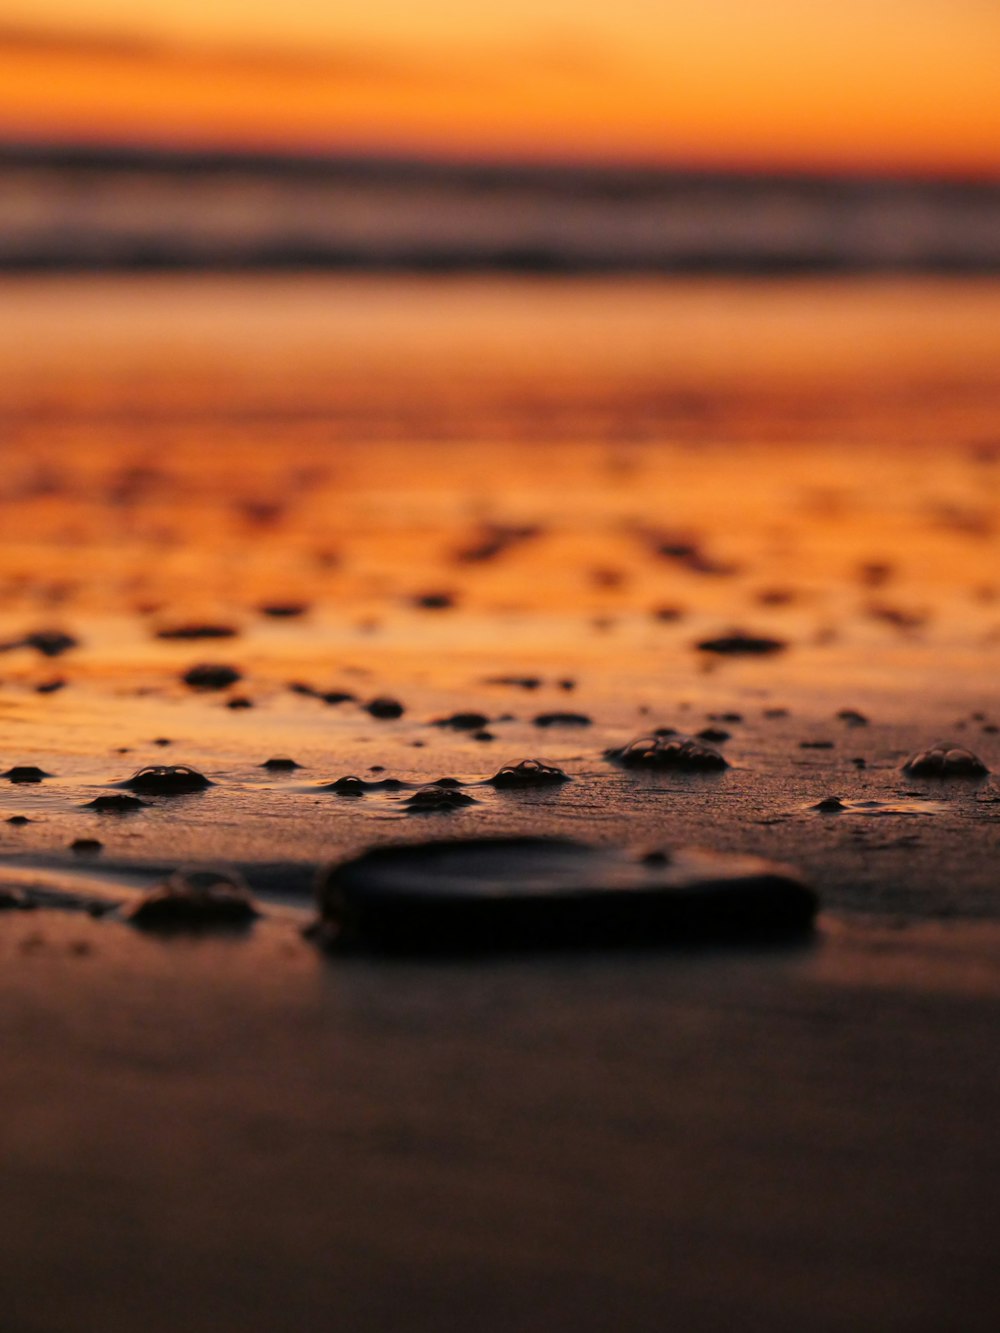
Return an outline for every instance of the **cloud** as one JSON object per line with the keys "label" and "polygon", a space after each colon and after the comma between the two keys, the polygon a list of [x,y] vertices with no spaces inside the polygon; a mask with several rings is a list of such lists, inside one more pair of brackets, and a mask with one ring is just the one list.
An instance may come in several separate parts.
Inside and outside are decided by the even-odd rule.
{"label": "cloud", "polygon": [[417,62],[363,47],[342,47],[313,51],[248,46],[183,43],[139,34],[80,30],[68,31],[0,23],[0,58],[30,56],[60,60],[106,61],[135,67],[197,69],[223,76],[333,79],[366,82],[429,82],[440,78],[445,71],[437,64]]}

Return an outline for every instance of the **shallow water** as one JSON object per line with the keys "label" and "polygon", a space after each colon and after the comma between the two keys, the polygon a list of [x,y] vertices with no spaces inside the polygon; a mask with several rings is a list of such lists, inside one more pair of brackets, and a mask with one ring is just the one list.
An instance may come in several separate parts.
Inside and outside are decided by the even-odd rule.
{"label": "shallow water", "polygon": [[[452,834],[550,832],[763,854],[804,866],[835,912],[995,915],[990,866],[1000,841],[995,783],[921,783],[898,772],[905,755],[940,738],[957,740],[1000,769],[995,685],[1000,646],[1000,284],[985,282],[514,282],[305,278],[20,280],[5,283],[0,348],[0,662],[4,767],[34,763],[54,776],[31,786],[0,781],[0,813],[32,821],[0,828],[7,863],[138,885],[183,861],[237,862],[263,895],[306,903],[317,867],[377,841]],[[401,791],[379,790],[345,802],[320,787],[341,776],[475,782],[529,756],[556,762],[573,780],[555,790],[476,790],[477,805],[413,817]],[[708,725],[728,731],[726,773],[648,775],[614,769],[603,752],[664,725],[692,734]],[[87,804],[144,764],[191,763],[216,785],[126,814],[100,814]],[[192,690],[181,676],[204,662],[236,667],[242,677],[226,690]],[[736,629],[784,648],[743,656],[698,649]],[[22,641],[36,629],[65,629],[79,644],[51,658]],[[832,794],[881,818],[824,817],[809,808]],[[433,722],[468,710],[485,714],[487,739]],[[383,695],[404,705],[401,718],[373,718],[364,705]],[[535,717],[572,711],[591,725],[536,725]],[[260,767],[271,755],[292,755],[303,767],[287,774]],[[200,627],[233,629],[231,637],[159,637]],[[70,851],[76,838],[99,838],[99,854]]]}

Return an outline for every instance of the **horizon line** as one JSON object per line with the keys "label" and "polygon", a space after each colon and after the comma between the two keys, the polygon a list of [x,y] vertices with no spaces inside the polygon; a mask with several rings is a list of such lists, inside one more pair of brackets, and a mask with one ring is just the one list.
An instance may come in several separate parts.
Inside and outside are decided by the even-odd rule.
{"label": "horizon line", "polygon": [[713,180],[942,186],[1000,188],[1000,170],[887,164],[879,167],[870,163],[816,164],[758,160],[678,157],[666,159],[627,155],[599,156],[585,154],[496,152],[477,154],[404,145],[332,144],[297,145],[285,148],[270,144],[236,144],[222,139],[193,143],[121,136],[112,138],[38,136],[30,133],[8,134],[0,130],[0,166],[58,159],[63,166],[86,161],[112,167],[160,166],[165,168],[238,166],[245,169],[309,171],[361,169],[439,173],[479,173],[499,177],[518,175],[540,181],[546,177]]}

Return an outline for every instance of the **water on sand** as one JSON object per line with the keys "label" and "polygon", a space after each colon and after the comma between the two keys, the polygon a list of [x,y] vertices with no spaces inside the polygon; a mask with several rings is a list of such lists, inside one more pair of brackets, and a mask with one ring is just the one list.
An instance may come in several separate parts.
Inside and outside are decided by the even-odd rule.
{"label": "water on sand", "polygon": [[[6,1060],[0,1272],[5,1330],[372,1328],[516,1328],[865,1329],[993,1329],[997,1293],[991,1219],[998,1103],[995,1078],[1000,626],[1000,286],[986,283],[513,283],[169,278],[6,283],[0,337],[0,853],[0,1028]],[[563,837],[610,847],[582,863],[619,865],[617,847],[667,849],[648,875],[670,879],[669,849],[694,847],[792,865],[824,903],[815,934],[790,946],[407,964],[325,956],[299,933],[324,868],[394,842]],[[625,764],[610,757],[644,737],[657,755],[719,752],[724,765]],[[908,756],[971,750],[992,773],[902,771]],[[237,936],[161,937],[156,926],[236,916]]]}

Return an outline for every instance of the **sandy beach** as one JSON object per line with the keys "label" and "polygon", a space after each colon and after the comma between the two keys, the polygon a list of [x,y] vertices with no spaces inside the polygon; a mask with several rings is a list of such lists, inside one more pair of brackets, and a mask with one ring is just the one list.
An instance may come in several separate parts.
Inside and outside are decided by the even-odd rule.
{"label": "sandy beach", "polygon": [[[5,772],[0,781],[0,943],[5,1113],[0,1139],[0,1328],[7,1331],[516,1328],[924,1330],[993,1328],[999,1294],[995,1259],[1000,790],[1000,384],[1000,285],[986,281],[620,282],[166,277],[5,281],[0,348],[0,707]],[[634,849],[699,847],[788,865],[821,899],[815,931],[791,943],[400,960],[325,952],[306,936],[322,872],[376,845],[529,833]],[[244,930],[161,934],[126,919],[148,889],[190,865],[238,870],[261,912]],[[660,727],[698,738],[725,758],[718,772],[634,771],[607,755]],[[145,765],[189,765],[205,788],[102,810]],[[907,758],[940,741],[977,755],[987,773],[944,780],[903,770]],[[558,766],[569,780],[546,789],[489,786],[498,769],[528,758]],[[472,800],[458,809],[413,813],[408,797],[444,777]],[[381,785],[349,798],[329,786],[347,775]]]}

